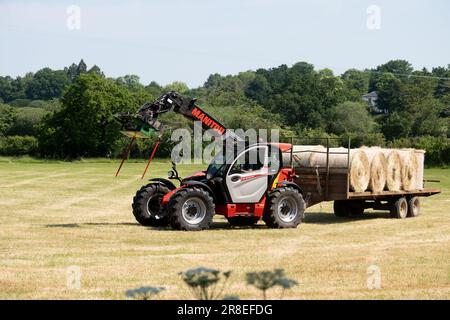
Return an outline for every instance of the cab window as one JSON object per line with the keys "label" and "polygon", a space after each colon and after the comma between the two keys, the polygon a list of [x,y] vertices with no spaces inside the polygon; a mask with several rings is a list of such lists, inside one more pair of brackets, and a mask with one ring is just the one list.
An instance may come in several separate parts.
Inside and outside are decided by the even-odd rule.
{"label": "cab window", "polygon": [[265,147],[258,148],[253,148],[246,151],[239,156],[235,161],[229,171],[229,175],[234,174],[243,174],[252,172],[263,168],[264,164],[265,151]]}
{"label": "cab window", "polygon": [[268,168],[269,174],[274,174],[278,172],[280,168],[281,164],[280,153],[278,148],[270,147],[268,157],[269,155],[268,164]]}

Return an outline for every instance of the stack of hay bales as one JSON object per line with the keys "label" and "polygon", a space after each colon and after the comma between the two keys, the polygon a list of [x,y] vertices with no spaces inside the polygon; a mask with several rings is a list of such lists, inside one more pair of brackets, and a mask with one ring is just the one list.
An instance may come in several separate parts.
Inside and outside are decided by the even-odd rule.
{"label": "stack of hay bales", "polygon": [[[385,149],[378,147],[364,147],[357,149],[350,149],[350,152],[345,148],[329,148],[329,164],[330,172],[338,173],[347,168],[348,152],[350,153],[349,173],[350,189],[355,192],[362,192],[366,191],[381,192],[384,190],[395,191],[410,191],[423,188],[423,177],[424,155],[425,151],[421,150],[407,149]],[[326,167],[327,159],[327,149],[319,145],[314,146],[294,146],[293,151],[293,159],[295,164],[300,167]]]}

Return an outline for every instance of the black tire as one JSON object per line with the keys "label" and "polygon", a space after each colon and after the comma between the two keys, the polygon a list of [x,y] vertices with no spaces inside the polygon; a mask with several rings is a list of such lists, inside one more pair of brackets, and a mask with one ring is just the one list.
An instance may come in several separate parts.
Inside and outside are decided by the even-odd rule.
{"label": "black tire", "polygon": [[169,192],[169,190],[166,186],[159,184],[148,184],[137,191],[136,195],[134,196],[132,205],[134,217],[141,225],[146,226],[164,226],[168,224],[168,219],[167,212],[160,206],[163,196]]}
{"label": "black tire", "polygon": [[213,199],[208,192],[200,188],[182,188],[172,195],[168,202],[169,214],[169,221],[172,227],[177,230],[197,231],[207,229],[210,227],[215,211],[215,207]]}
{"label": "black tire", "polygon": [[410,217],[416,217],[420,215],[421,214],[420,199],[419,197],[412,197],[408,199],[408,211],[407,216]]}
{"label": "black tire", "polygon": [[333,204],[333,207],[335,216],[340,217],[348,217],[350,214],[349,209],[348,211],[347,201],[343,200],[335,200]]}
{"label": "black tire", "polygon": [[400,197],[393,203],[392,203],[390,211],[390,216],[393,218],[401,219],[405,219],[407,217],[408,213],[408,203],[405,197]]}
{"label": "black tire", "polygon": [[255,225],[259,221],[259,217],[251,217],[241,216],[237,216],[235,217],[231,217],[227,218],[228,222],[233,226],[251,226]]}
{"label": "black tire", "polygon": [[364,214],[364,201],[354,200],[335,200],[333,206],[335,216],[339,217],[360,216]]}
{"label": "black tire", "polygon": [[[303,220],[306,207],[303,197],[297,189],[290,187],[279,187],[270,192],[267,198],[263,220],[269,228],[296,228]],[[285,210],[290,210],[286,212]]]}

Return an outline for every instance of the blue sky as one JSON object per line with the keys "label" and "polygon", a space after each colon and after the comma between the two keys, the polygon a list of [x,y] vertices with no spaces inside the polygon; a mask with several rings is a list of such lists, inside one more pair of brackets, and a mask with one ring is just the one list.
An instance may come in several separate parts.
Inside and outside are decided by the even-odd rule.
{"label": "blue sky", "polygon": [[[275,0],[215,0],[91,1],[18,1],[0,0],[0,75],[22,75],[29,71],[36,71],[43,67],[62,68],[83,58],[89,66],[96,64],[109,76],[115,77],[127,74],[137,74],[145,85],[154,79],[163,85],[179,79],[191,86],[201,85],[211,73],[232,74],[247,70],[305,61],[312,63],[319,69],[331,68],[337,75],[352,67],[358,68],[373,67],[392,59],[407,59],[417,68],[450,64],[450,0],[398,0],[394,1],[362,0],[317,0],[313,1]],[[78,5],[81,11],[80,30],[67,29],[67,8],[71,5]],[[371,4],[380,7],[381,29],[373,30],[367,28],[367,9]]]}

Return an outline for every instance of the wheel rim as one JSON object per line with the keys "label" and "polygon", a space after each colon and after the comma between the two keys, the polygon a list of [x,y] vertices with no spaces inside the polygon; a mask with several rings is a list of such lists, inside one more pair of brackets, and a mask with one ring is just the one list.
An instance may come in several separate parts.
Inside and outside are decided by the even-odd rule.
{"label": "wheel rim", "polygon": [[160,204],[161,200],[159,196],[151,196],[147,201],[147,211],[150,216],[156,219],[162,219],[160,210],[161,208]]}
{"label": "wheel rim", "polygon": [[400,216],[402,217],[406,217],[407,213],[407,205],[406,201],[402,201],[400,205]]}
{"label": "wheel rim", "polygon": [[191,198],[187,200],[183,203],[182,210],[182,215],[185,221],[189,223],[190,224],[198,224],[203,221],[206,215],[206,206],[204,202],[199,198]]}
{"label": "wheel rim", "polygon": [[298,209],[297,203],[296,203],[294,199],[290,198],[283,198],[279,201],[278,208],[278,214],[281,220],[284,222],[288,223],[293,221],[297,215]]}

